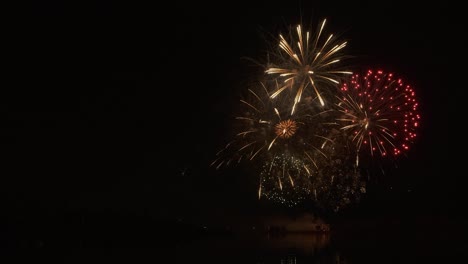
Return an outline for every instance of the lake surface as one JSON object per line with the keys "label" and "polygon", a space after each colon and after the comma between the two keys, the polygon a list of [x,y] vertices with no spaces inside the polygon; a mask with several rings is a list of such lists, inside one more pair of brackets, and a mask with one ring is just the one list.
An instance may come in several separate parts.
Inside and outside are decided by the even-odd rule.
{"label": "lake surface", "polygon": [[97,261],[104,263],[207,263],[265,264],[294,264],[305,263],[310,264],[319,263],[323,264],[354,263],[364,264],[371,263],[420,263],[437,261],[439,263],[464,263],[451,261],[467,258],[468,244],[460,240],[454,241],[431,238],[430,232],[424,237],[401,237],[397,239],[390,237],[380,237],[370,234],[352,237],[341,237],[333,234],[293,234],[272,237],[266,236],[200,237],[178,241],[159,241],[147,246],[122,246],[114,245],[110,247],[105,246],[88,246],[69,248],[62,248],[40,247],[25,254],[18,254],[16,260],[26,259],[47,260],[58,260],[64,263],[86,263]]}
{"label": "lake surface", "polygon": [[103,263],[197,263],[278,264],[320,263],[325,264],[354,263],[358,264],[385,263],[465,263],[468,258],[468,235],[466,222],[434,224],[434,222],[424,224],[415,221],[410,224],[393,223],[382,226],[373,226],[369,223],[364,224],[369,228],[353,223],[341,229],[335,229],[328,233],[292,233],[271,235],[253,230],[238,232],[199,230],[166,228],[159,226],[151,229],[149,225],[134,226],[134,228],[109,225],[73,225],[69,227],[30,232],[26,228],[24,234],[16,233],[15,240],[15,247],[5,247],[2,256],[8,256],[15,261],[7,263],[22,263],[26,261],[59,261],[63,263],[88,263],[97,261]]}

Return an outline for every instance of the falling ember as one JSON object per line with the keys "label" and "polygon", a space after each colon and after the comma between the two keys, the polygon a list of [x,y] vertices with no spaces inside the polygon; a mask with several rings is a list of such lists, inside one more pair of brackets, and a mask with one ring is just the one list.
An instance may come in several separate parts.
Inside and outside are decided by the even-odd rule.
{"label": "falling ember", "polygon": [[292,120],[288,119],[289,120],[284,120],[275,125],[275,132],[278,137],[282,138],[287,139],[293,136],[296,132],[298,127],[296,122]]}
{"label": "falling ember", "polygon": [[294,187],[294,182],[291,176],[291,175],[288,174],[290,182],[292,187]]}

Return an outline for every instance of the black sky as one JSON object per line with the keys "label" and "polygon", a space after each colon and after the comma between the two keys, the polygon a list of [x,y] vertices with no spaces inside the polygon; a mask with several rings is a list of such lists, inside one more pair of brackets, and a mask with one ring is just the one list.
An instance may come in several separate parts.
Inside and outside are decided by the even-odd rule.
{"label": "black sky", "polygon": [[160,216],[199,215],[231,211],[253,213],[258,208],[250,181],[238,175],[238,171],[214,172],[208,166],[220,146],[226,142],[225,136],[241,85],[255,68],[242,57],[261,59],[268,44],[263,33],[277,34],[288,25],[300,23],[311,24],[325,17],[329,19],[328,30],[340,33],[349,42],[348,51],[356,56],[355,62],[364,67],[378,67],[400,73],[417,90],[423,119],[421,136],[407,158],[402,160],[399,168],[383,178],[382,185],[371,191],[360,212],[386,212],[410,214],[437,214],[459,216],[464,212],[463,196],[466,188],[457,161],[458,138],[462,121],[455,123],[450,119],[460,110],[456,103],[462,88],[451,86],[453,61],[461,47],[454,46],[454,35],[457,18],[447,2],[411,6],[405,1],[340,2],[339,1],[222,1],[216,4],[210,3],[175,1],[163,4],[144,4],[97,1],[93,4],[64,4],[59,1],[44,1],[34,4],[31,17],[21,24],[18,59],[21,65],[12,87],[1,96],[3,171],[0,186],[2,201],[7,203],[4,212],[12,222],[34,216],[46,220],[66,212],[130,212]]}

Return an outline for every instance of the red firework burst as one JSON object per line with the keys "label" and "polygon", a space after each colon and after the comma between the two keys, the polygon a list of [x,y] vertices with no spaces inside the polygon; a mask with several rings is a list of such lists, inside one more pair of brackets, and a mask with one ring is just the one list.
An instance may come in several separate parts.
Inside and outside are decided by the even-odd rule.
{"label": "red firework burst", "polygon": [[352,136],[352,140],[355,144],[359,154],[364,149],[368,150],[373,157],[377,152],[382,156],[386,156],[390,154],[396,156],[409,149],[417,135],[416,132],[419,126],[420,119],[420,115],[417,110],[418,106],[418,102],[416,98],[414,89],[408,85],[400,78],[396,78],[394,74],[381,71],[368,70],[365,75],[356,74],[347,82],[342,85],[340,91],[338,107],[341,115],[337,120],[343,130],[351,132]]}

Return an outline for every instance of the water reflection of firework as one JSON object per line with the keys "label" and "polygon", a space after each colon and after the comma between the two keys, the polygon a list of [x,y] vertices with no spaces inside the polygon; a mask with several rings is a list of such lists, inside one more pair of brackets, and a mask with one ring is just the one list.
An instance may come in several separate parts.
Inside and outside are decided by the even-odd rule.
{"label": "water reflection of firework", "polygon": [[279,35],[279,50],[273,52],[272,60],[266,71],[267,74],[274,76],[282,82],[280,86],[271,94],[271,98],[275,98],[282,93],[288,88],[296,93],[292,104],[291,115],[295,112],[298,103],[300,102],[303,95],[316,97],[322,106],[325,106],[324,90],[331,89],[335,90],[335,85],[339,83],[339,78],[344,74],[352,74],[351,72],[340,70],[338,66],[340,61],[343,57],[342,50],[347,43],[338,41],[336,36],[332,34],[324,37],[324,28],[327,20],[323,20],[320,24],[316,32],[311,35],[309,31],[304,31],[302,25],[298,25],[295,29],[292,29],[286,37]]}

